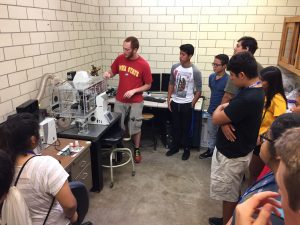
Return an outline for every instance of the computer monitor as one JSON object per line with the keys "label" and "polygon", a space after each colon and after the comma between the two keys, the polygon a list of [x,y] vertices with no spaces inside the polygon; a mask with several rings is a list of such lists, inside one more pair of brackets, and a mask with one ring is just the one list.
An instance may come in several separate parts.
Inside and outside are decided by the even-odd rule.
{"label": "computer monitor", "polygon": [[168,92],[168,88],[170,76],[170,73],[162,73],[161,84],[161,92]]}
{"label": "computer monitor", "polygon": [[158,73],[152,73],[152,79],[153,79],[151,87],[148,91],[153,92],[160,92],[161,79],[160,76],[162,74]]}

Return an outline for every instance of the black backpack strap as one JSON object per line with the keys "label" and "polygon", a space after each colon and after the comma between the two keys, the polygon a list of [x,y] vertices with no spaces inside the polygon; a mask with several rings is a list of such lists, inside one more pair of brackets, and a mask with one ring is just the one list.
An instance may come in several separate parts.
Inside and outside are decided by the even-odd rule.
{"label": "black backpack strap", "polygon": [[36,155],[33,155],[33,156],[26,160],[26,161],[22,166],[16,178],[16,180],[14,184],[14,186],[16,186],[18,182],[20,176],[25,166],[32,158],[36,157]]}
{"label": "black backpack strap", "polygon": [[[43,223],[43,225],[45,225],[50,213],[55,201],[55,197],[53,197],[50,207],[47,214]],[[59,163],[60,163],[60,162],[58,159]]]}
{"label": "black backpack strap", "polygon": [[47,214],[43,223],[43,225],[45,225],[48,218],[51,210],[54,204],[55,198],[54,196],[50,207]]}

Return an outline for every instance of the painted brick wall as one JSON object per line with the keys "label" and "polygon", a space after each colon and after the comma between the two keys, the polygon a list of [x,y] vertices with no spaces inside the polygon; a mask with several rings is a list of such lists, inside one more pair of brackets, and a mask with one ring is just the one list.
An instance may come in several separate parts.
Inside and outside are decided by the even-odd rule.
{"label": "painted brick wall", "polygon": [[[265,66],[277,64],[277,59],[284,16],[300,15],[300,0],[150,0],[22,0],[0,0],[0,122],[5,120],[7,116],[14,111],[16,106],[31,98],[36,96],[42,75],[49,72],[65,78],[66,72],[72,70],[88,70],[92,64],[108,69],[113,60],[122,50],[122,42],[126,36],[134,35],[138,37],[141,45],[140,54],[149,61],[153,72],[169,72],[171,65],[178,61],[179,45],[186,43],[192,43],[196,48],[196,53],[192,59],[202,72],[203,78],[203,95],[209,96],[209,90],[207,86],[207,79],[212,70],[211,65],[214,55],[221,53],[225,53],[231,56],[236,40],[243,35],[249,35],[254,37],[258,40],[259,48],[255,55],[258,61]],[[40,105],[45,108],[49,103],[49,89]],[[109,83],[116,86],[118,82],[117,78]]]}
{"label": "painted brick wall", "polygon": [[[101,34],[104,46],[103,51],[105,57],[103,64],[107,70],[109,66],[118,53],[122,51],[122,42],[125,36],[136,35],[139,39],[141,43],[140,54],[149,61],[153,72],[169,72],[172,64],[178,62],[179,52],[179,45],[186,43],[192,43],[196,48],[196,53],[192,59],[201,71],[203,76],[203,94],[207,97],[211,96],[207,84],[209,75],[212,71],[211,63],[217,54],[224,53],[231,56],[237,39],[244,35],[248,35],[256,38],[258,42],[259,48],[254,56],[263,66],[276,65],[278,55],[281,36],[283,20],[285,16],[289,16],[300,15],[300,1],[294,0],[189,0],[153,0],[149,1],[145,0],[117,0],[111,1],[107,0],[101,2],[101,15],[103,27]],[[111,82],[111,85],[118,85],[118,77]]]}
{"label": "painted brick wall", "polygon": [[[76,0],[71,1],[53,0],[0,0],[0,122],[6,119],[7,115],[14,112],[15,108],[26,100],[36,97],[39,87],[42,75],[46,73],[53,73],[62,78],[66,78],[66,72],[72,70],[89,70],[92,63],[97,66],[102,64],[100,29],[100,5],[98,0]],[[41,103],[42,108],[48,106],[50,97],[49,89],[46,89],[45,97]]]}

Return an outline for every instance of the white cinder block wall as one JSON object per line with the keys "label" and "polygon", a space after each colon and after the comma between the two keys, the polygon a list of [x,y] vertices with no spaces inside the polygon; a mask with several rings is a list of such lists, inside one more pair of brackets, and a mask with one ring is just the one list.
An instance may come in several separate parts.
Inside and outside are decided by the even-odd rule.
{"label": "white cinder block wall", "polygon": [[[196,48],[196,53],[193,58],[194,62],[202,72],[203,78],[203,94],[209,97],[209,90],[207,86],[207,79],[212,70],[211,63],[215,54],[226,53],[231,57],[236,40],[241,36],[248,35],[255,37],[258,41],[259,49],[255,55],[257,60],[265,66],[276,64],[281,36],[283,19],[286,16],[300,15],[300,0],[294,0],[66,0],[0,0],[0,122],[5,120],[8,115],[14,112],[16,106],[31,98],[36,96],[42,75],[49,72],[65,78],[67,71],[76,70],[88,70],[92,64],[108,69],[113,60],[122,50],[122,42],[126,36],[134,35],[139,38],[141,46],[140,54],[149,61],[153,72],[169,72],[171,65],[178,62],[179,46],[184,43],[192,43]],[[49,95],[47,91],[41,105],[45,108],[49,103]],[[110,85],[117,85],[117,78],[112,81]]]}
{"label": "white cinder block wall", "polygon": [[[100,1],[96,0],[79,0],[75,1],[47,0],[0,0],[0,122],[5,120],[10,113],[13,113],[16,107],[25,101],[36,97],[38,91],[42,75],[46,73],[54,73],[60,77],[66,78],[66,71],[77,70],[89,70],[93,64],[98,66],[102,64],[100,29]],[[41,103],[42,108],[49,105],[49,90],[46,90],[45,97]]]}

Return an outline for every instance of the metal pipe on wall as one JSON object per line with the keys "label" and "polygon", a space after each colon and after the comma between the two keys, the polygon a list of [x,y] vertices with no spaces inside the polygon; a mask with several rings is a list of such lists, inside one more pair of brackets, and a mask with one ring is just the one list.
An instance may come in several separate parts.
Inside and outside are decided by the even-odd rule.
{"label": "metal pipe on wall", "polygon": [[50,79],[54,79],[55,77],[55,75],[50,73],[47,73],[43,75],[42,78],[40,85],[40,87],[36,98],[38,101],[39,103],[44,94],[47,82]]}

